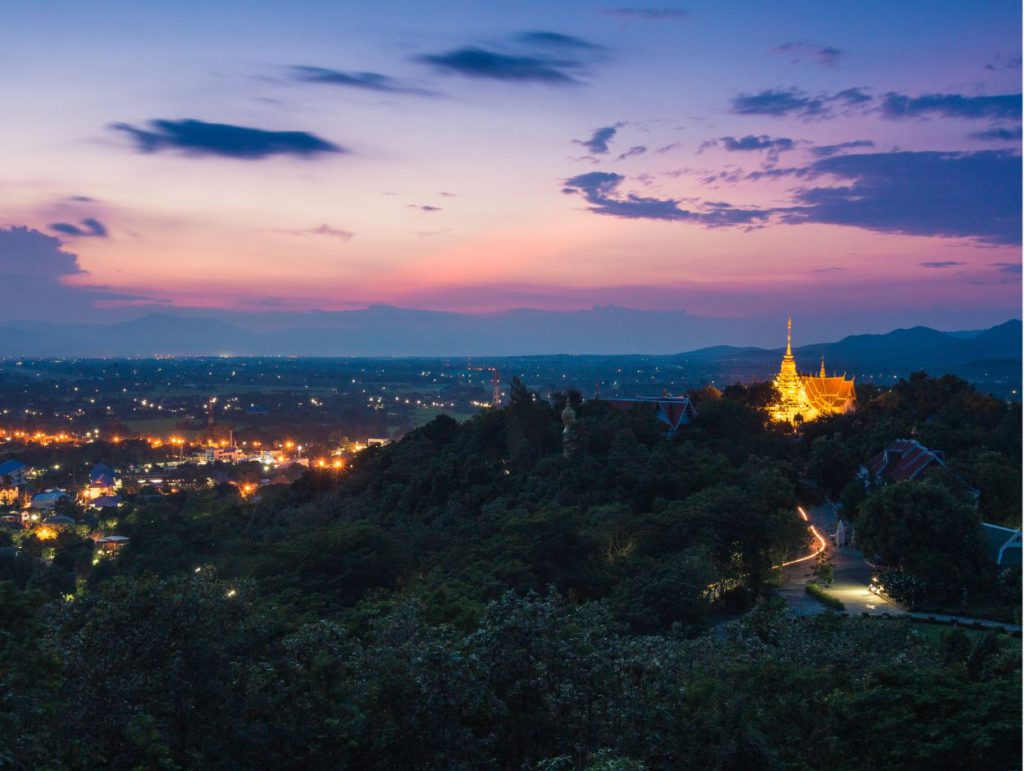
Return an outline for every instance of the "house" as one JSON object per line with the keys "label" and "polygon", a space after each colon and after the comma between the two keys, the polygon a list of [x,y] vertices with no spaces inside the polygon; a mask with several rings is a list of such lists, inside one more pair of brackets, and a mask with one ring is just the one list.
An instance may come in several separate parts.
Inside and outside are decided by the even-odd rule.
{"label": "house", "polygon": [[93,500],[103,497],[115,496],[117,490],[121,487],[122,482],[116,471],[108,466],[97,463],[90,471],[90,478],[88,487],[84,490],[84,497],[88,500]]}
{"label": "house", "polygon": [[945,460],[941,452],[928,449],[917,441],[908,439],[897,439],[892,442],[880,453],[871,458],[861,469],[861,476],[866,479],[874,479],[892,482],[917,480],[934,471],[945,467]]}
{"label": "house", "polygon": [[96,544],[98,548],[106,552],[118,552],[131,540],[127,537],[118,535],[112,535],[97,539]]}
{"label": "house", "polygon": [[1002,567],[1020,567],[1022,563],[1022,529],[1013,529],[989,523],[982,523],[982,528],[985,539],[986,552],[996,565]]}
{"label": "house", "polygon": [[33,495],[31,499],[30,508],[40,511],[51,511],[61,502],[68,499],[68,495],[65,491],[58,489],[52,489]]}
{"label": "house", "polygon": [[16,506],[21,498],[21,491],[19,487],[12,484],[5,484],[0,478],[0,506]]}
{"label": "house", "polygon": [[43,525],[50,526],[58,526],[62,527],[76,524],[76,522],[73,518],[62,515],[53,515],[46,517],[43,521]]}
{"label": "house", "polygon": [[10,459],[0,463],[0,486],[5,487],[11,486],[16,487],[21,487],[26,484],[30,475],[33,470],[30,466],[16,459]]}
{"label": "house", "polygon": [[220,461],[230,463],[238,463],[246,460],[246,453],[240,448],[232,446],[226,447],[210,447],[205,450],[205,460],[209,463]]}
{"label": "house", "polygon": [[619,411],[627,411],[633,409],[638,405],[644,405],[655,414],[655,418],[667,426],[667,435],[672,436],[680,427],[689,423],[697,415],[696,410],[688,396],[672,396],[667,395],[660,397],[618,397],[605,400],[608,405]]}

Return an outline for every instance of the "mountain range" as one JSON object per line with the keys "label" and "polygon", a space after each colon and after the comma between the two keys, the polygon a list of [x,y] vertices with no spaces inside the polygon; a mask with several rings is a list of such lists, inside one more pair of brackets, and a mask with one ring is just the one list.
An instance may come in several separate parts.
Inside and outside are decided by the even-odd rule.
{"label": "mountain range", "polygon": [[[598,354],[594,341],[599,341],[600,355],[647,355],[667,359],[682,367],[726,379],[743,380],[775,371],[784,350],[720,345],[667,355],[678,339],[738,339],[739,323],[693,316],[680,311],[641,311],[607,306],[572,312],[522,310],[478,316],[374,306],[364,310],[314,314],[274,329],[247,328],[221,319],[155,314],[115,324],[68,325],[26,322],[0,324],[0,357],[83,357],[242,355],[429,357],[468,355],[493,357],[565,354]],[[794,350],[800,370],[817,372],[823,355],[827,371],[877,378],[923,369],[936,374],[950,372],[970,379],[1014,383],[1020,382],[1022,341],[1021,320],[1014,319],[989,329],[945,332],[921,326],[878,334],[853,335],[834,342],[800,346]]]}
{"label": "mountain range", "polygon": [[[990,360],[1021,361],[1022,327],[1020,320],[1011,320],[986,330],[963,332],[942,332],[923,326],[895,330],[885,334],[869,334],[849,336],[835,342],[799,346],[793,351],[802,369],[818,371],[818,362],[824,357],[828,371],[869,367],[926,369],[934,371],[973,362]],[[785,349],[766,349],[751,347],[716,346],[681,354],[687,360],[760,364],[765,361],[778,361]]]}

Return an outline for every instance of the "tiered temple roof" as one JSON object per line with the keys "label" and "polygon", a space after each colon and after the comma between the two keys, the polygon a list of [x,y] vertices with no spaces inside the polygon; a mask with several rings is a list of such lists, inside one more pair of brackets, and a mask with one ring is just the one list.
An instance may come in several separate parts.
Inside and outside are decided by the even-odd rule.
{"label": "tiered temple roof", "polygon": [[792,324],[790,318],[787,322],[787,347],[780,366],[780,371],[774,382],[780,398],[771,408],[772,419],[793,424],[814,420],[825,415],[840,414],[853,411],[857,405],[853,379],[847,379],[843,376],[827,376],[823,356],[818,376],[798,374],[792,350]]}

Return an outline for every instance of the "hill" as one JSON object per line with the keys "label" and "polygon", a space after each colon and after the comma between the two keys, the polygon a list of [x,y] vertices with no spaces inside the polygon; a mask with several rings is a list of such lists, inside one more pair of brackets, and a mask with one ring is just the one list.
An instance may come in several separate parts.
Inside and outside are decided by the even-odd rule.
{"label": "hill", "polygon": [[[831,492],[847,483],[860,460],[911,430],[930,446],[944,448],[954,476],[891,487],[903,495],[924,492],[930,509],[914,523],[916,539],[899,539],[935,596],[981,595],[994,584],[1019,593],[1019,574],[1000,584],[967,539],[933,537],[949,517],[981,530],[958,479],[977,485],[982,508],[1020,501],[1020,407],[981,395],[959,379],[916,376],[866,400],[858,412],[810,425],[796,437],[764,421],[764,386],[703,393],[696,419],[670,440],[649,410],[619,412],[603,402],[560,393],[549,404],[516,383],[509,407],[484,412],[461,424],[444,415],[397,442],[362,453],[346,472],[312,471],[290,486],[265,488],[259,501],[241,501],[230,485],[132,500],[103,526],[130,538],[117,555],[97,556],[85,522],[44,541],[26,532],[14,557],[0,560],[0,617],[8,622],[0,639],[0,734],[11,766],[30,768],[264,768],[357,769],[546,769],[550,771],[788,768],[940,768],[951,753],[972,768],[1012,768],[1020,751],[1020,656],[1017,641],[952,633],[936,639],[895,620],[825,615],[793,619],[769,596],[772,566],[808,549],[808,533],[794,509],[801,477]],[[565,453],[560,415],[567,400],[577,406],[576,438]],[[882,502],[854,480],[864,517]]]}

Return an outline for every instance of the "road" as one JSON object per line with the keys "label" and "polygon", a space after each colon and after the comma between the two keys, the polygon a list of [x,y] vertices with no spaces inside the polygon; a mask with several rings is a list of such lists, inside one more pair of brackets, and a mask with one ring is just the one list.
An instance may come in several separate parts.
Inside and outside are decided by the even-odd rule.
{"label": "road", "polygon": [[869,591],[868,587],[873,570],[857,549],[833,545],[831,537],[835,533],[838,519],[834,509],[828,504],[806,510],[807,520],[814,536],[813,552],[781,566],[786,579],[777,594],[784,599],[793,615],[806,616],[824,613],[827,608],[805,591],[806,584],[813,578],[813,569],[822,546],[822,535],[826,536],[824,546],[832,560],[834,581],[827,591],[844,602],[846,614],[857,616],[864,614],[878,616],[884,615],[912,618],[917,620],[968,626],[1019,633],[1023,630],[1020,625],[949,614],[918,612],[908,612],[900,606]]}
{"label": "road", "polygon": [[[871,569],[860,552],[850,547],[835,546],[829,537],[835,533],[838,518],[831,506],[823,505],[806,509],[807,519],[815,538],[814,549],[821,549],[821,535],[826,539],[825,548],[833,563],[833,584],[826,590],[843,602],[847,613],[854,615],[908,615],[901,607],[870,592],[868,588],[871,576]],[[816,553],[785,564],[782,568],[786,580],[777,592],[787,603],[795,615],[813,615],[824,612],[826,608],[805,591],[806,584],[812,579],[816,558]]]}

